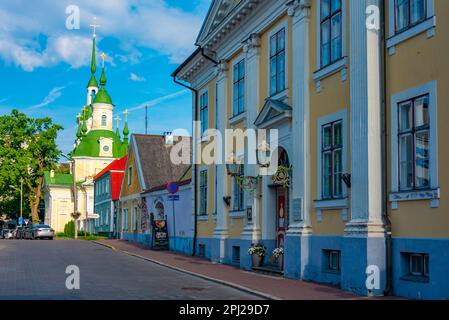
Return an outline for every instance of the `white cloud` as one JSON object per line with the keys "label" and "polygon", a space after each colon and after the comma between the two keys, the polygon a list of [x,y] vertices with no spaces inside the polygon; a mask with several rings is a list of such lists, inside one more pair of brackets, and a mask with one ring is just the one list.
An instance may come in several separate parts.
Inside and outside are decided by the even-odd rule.
{"label": "white cloud", "polygon": [[29,110],[38,109],[46,106],[52,103],[58,99],[62,94],[62,90],[66,87],[54,87],[43,100],[42,102],[33,106],[31,106],[28,108]]}
{"label": "white cloud", "polygon": [[[103,37],[112,37],[119,40],[119,46],[124,51],[116,54],[122,62],[136,63],[142,56],[139,49],[148,48],[167,56],[170,62],[179,63],[194,49],[193,45],[208,5],[211,0],[201,0],[193,11],[187,11],[170,5],[168,0],[108,0],[100,1],[78,0],[77,4],[81,11],[81,30],[66,30],[65,25],[65,7],[70,4],[65,1],[41,0],[37,3],[33,2],[25,5],[20,1],[14,0],[2,0],[0,11],[0,58],[7,63],[16,65],[26,71],[32,71],[36,68],[50,66],[63,62],[69,64],[72,68],[88,65],[90,55],[91,35],[90,24],[95,15],[101,25],[97,32],[99,43]],[[46,41],[39,41],[43,36]]]}
{"label": "white cloud", "polygon": [[154,99],[144,102],[136,106],[129,109],[129,111],[134,111],[142,109],[146,107],[146,106],[151,107],[159,104],[176,98],[186,94],[190,91],[186,90],[182,90],[177,92],[173,93]]}
{"label": "white cloud", "polygon": [[130,74],[130,80],[138,82],[141,82],[146,81],[145,77],[141,76],[139,76],[136,74],[132,72]]}

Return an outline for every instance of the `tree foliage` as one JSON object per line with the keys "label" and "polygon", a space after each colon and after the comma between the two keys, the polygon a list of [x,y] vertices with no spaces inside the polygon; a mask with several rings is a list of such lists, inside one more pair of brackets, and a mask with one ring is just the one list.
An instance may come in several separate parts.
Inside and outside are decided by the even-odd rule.
{"label": "tree foliage", "polygon": [[63,129],[60,125],[54,124],[51,118],[47,117],[34,119],[29,117],[17,110],[12,110],[11,114],[0,116],[0,190],[2,197],[0,197],[0,209],[10,216],[14,213],[10,210],[14,205],[7,205],[8,201],[16,199],[15,203],[18,205],[18,192],[21,178],[23,179],[24,201],[24,208],[29,208],[30,215],[34,222],[39,221],[39,205],[42,198],[42,191],[44,171],[54,169],[57,161],[61,152],[57,149],[56,140],[58,131]]}

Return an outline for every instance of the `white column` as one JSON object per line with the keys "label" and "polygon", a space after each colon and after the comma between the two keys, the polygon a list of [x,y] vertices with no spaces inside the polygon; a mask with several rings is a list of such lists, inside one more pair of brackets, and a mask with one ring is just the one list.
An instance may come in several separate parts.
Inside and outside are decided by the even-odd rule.
{"label": "white column", "polygon": [[292,18],[292,79],[293,83],[292,94],[292,100],[293,118],[292,122],[293,144],[293,155],[292,206],[290,216],[290,226],[288,232],[289,235],[300,234],[310,234],[312,230],[310,218],[311,204],[310,149],[310,87],[309,89],[310,76],[310,0],[298,0],[291,2],[288,6],[288,13]]}
{"label": "white column", "polygon": [[382,159],[381,128],[381,49],[380,45],[381,37],[380,32],[376,30],[371,30],[366,27],[366,21],[367,17],[366,10],[369,5],[379,6],[381,0],[350,0],[350,54],[351,58],[350,81],[350,97],[351,103],[350,116],[351,168],[351,220],[348,224],[345,231],[347,236],[384,236],[384,230],[382,219]]}
{"label": "white column", "polygon": [[[257,117],[260,104],[260,35],[253,33],[244,43],[245,63],[245,97],[246,119],[246,129],[252,130],[256,129],[254,123]],[[246,205],[252,208],[252,223],[247,223],[242,234],[242,238],[246,240],[256,241],[261,240],[262,231],[260,218],[262,213],[262,208],[260,208],[261,186],[262,182],[260,181],[257,189],[252,194],[248,194]],[[258,176],[258,165],[245,163],[245,175],[254,176]],[[247,154],[251,149],[247,149]]]}
{"label": "white column", "polygon": [[[217,202],[216,206],[217,210],[217,221],[214,233],[214,238],[219,239],[219,261],[222,262],[225,257],[225,241],[228,237],[229,232],[228,225],[228,221],[229,211],[222,198],[228,196],[228,179],[226,167],[222,159],[222,162],[216,166],[217,170]],[[217,108],[217,129],[222,135],[223,138],[225,135],[226,124],[229,117],[227,113],[228,99],[228,68],[227,64],[222,62],[217,67],[217,81],[216,85],[217,91],[217,105],[214,107]],[[222,155],[225,156],[225,144],[222,142]]]}

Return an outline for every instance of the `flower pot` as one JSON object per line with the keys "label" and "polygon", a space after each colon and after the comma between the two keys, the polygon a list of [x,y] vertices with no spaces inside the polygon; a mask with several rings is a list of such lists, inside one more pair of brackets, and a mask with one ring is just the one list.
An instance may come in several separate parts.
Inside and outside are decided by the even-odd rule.
{"label": "flower pot", "polygon": [[260,267],[262,264],[263,260],[263,256],[259,256],[259,255],[254,254],[250,257],[252,257],[252,263],[253,267]]}
{"label": "flower pot", "polygon": [[277,259],[277,263],[279,270],[283,270],[284,266],[284,262],[283,255],[279,256]]}

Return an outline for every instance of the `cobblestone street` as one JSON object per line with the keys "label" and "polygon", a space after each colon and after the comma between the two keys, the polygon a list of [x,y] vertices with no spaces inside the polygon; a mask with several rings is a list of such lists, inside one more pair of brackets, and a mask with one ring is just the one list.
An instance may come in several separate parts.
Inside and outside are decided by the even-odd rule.
{"label": "cobblestone street", "polygon": [[[13,240],[0,240],[0,300],[11,299],[48,299],[52,300],[67,299],[73,300],[84,299],[179,299],[194,300],[198,299],[227,300],[258,299],[258,297],[212,282],[204,280],[116,251],[111,250],[88,241],[62,240],[47,241]],[[68,276],[65,272],[68,265],[77,265],[80,270],[80,290],[68,290],[65,285]]]}

